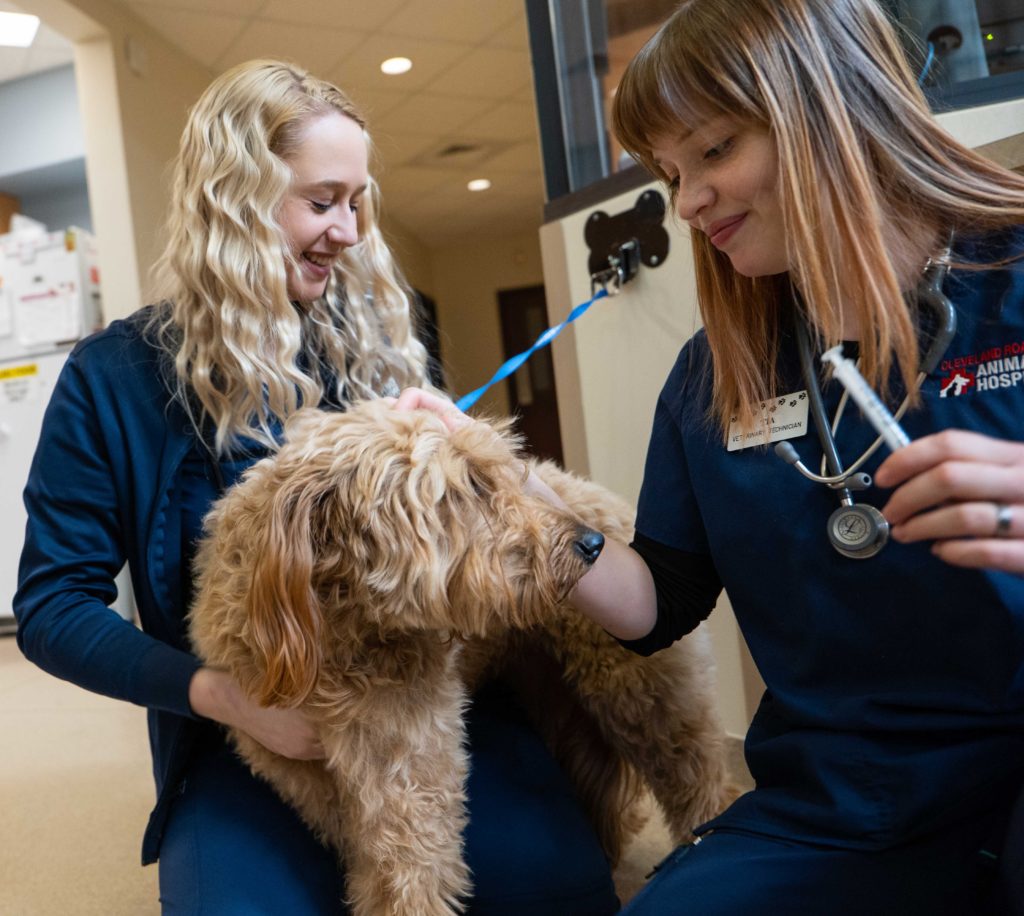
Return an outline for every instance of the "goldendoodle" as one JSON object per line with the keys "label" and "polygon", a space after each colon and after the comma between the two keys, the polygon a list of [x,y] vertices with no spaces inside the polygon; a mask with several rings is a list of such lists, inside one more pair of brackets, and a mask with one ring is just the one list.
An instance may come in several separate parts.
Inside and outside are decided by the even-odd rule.
{"label": "goldendoodle", "polygon": [[461,854],[467,766],[463,719],[468,695],[481,680],[500,675],[512,682],[576,787],[612,861],[637,823],[633,803],[644,788],[654,794],[677,841],[723,808],[733,795],[725,776],[722,734],[714,709],[712,664],[706,636],[699,631],[649,659],[630,653],[567,604],[567,596],[599,554],[604,535],[627,542],[632,534],[632,510],[606,490],[544,462],[535,470],[573,509],[572,515],[524,492],[524,466],[507,424],[473,423],[450,434],[429,411],[398,412],[381,402],[367,402],[342,414],[303,409],[286,424],[286,442],[273,457],[260,461],[212,508],[198,557],[198,591],[189,622],[194,645],[206,663],[229,671],[263,705],[302,707],[317,724],[328,757],[322,762],[297,761],[277,756],[241,732],[232,734],[240,753],[342,858],[350,904],[356,916],[428,916],[461,912],[472,885]]}

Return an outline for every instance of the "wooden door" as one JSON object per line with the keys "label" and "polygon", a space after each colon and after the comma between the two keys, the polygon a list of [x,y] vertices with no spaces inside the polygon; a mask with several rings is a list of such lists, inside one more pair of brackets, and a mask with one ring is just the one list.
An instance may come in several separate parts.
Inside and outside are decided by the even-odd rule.
{"label": "wooden door", "polygon": [[[562,465],[563,459],[553,362],[549,345],[537,351],[506,381],[511,412],[519,418],[518,429],[525,438],[527,450],[536,457],[552,459]],[[544,286],[527,287],[498,292],[504,354],[506,360],[528,349],[548,327]]]}

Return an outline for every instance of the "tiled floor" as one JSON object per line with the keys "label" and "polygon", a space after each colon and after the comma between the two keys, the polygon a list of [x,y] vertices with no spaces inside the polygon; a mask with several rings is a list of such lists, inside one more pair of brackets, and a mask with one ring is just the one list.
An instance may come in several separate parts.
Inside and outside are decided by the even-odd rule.
{"label": "tiled floor", "polygon": [[92,694],[42,672],[23,658],[11,636],[0,637],[0,867],[0,913],[16,916],[145,916],[159,913],[156,869],[140,867],[140,838],[154,797],[143,709]]}

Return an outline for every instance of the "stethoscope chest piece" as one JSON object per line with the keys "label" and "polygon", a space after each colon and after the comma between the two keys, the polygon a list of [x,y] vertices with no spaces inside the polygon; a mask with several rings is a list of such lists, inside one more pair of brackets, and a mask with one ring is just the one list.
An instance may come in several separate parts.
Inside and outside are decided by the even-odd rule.
{"label": "stethoscope chest piece", "polygon": [[[822,472],[814,475],[804,466],[792,445],[784,440],[775,445],[776,454],[810,480],[826,485],[839,494],[840,506],[828,517],[827,532],[830,542],[840,554],[853,559],[869,558],[879,553],[890,538],[890,526],[879,510],[870,505],[854,503],[851,491],[865,489],[871,485],[870,476],[856,472],[883,442],[890,442],[883,432],[845,472],[834,440],[845,401],[840,400],[835,419],[829,423],[813,360],[809,330],[801,319],[796,322],[797,351],[807,391],[810,413],[823,450]],[[934,333],[918,372],[915,391],[934,369],[956,333],[957,319],[955,308],[943,291],[942,286],[951,262],[948,249],[940,260],[928,263],[916,294],[918,300],[936,313]],[[891,420],[893,427],[910,404],[913,394],[908,392]],[[898,440],[889,447],[897,447],[905,443]]]}
{"label": "stethoscope chest piece", "polygon": [[829,539],[836,550],[844,556],[855,559],[869,558],[878,553],[887,543],[889,536],[889,524],[878,509],[870,505],[859,503],[841,506],[832,513],[828,521],[827,530]]}

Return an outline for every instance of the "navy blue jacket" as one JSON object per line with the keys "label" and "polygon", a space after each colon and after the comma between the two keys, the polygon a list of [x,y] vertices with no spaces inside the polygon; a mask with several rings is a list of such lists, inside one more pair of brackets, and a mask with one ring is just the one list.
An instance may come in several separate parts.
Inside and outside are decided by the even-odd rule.
{"label": "navy blue jacket", "polygon": [[[168,360],[142,336],[145,310],[81,342],[70,355],[49,402],[25,494],[28,520],[14,609],[18,622],[18,643],[25,655],[46,671],[96,692],[147,707],[150,739],[158,798],[143,844],[143,863],[155,861],[168,805],[182,777],[191,741],[199,724],[188,703],[188,683],[200,663],[187,649],[181,570],[181,508],[173,504],[178,468],[196,440],[186,414],[170,396]],[[116,596],[114,576],[128,562],[141,630],[107,607]]]}

